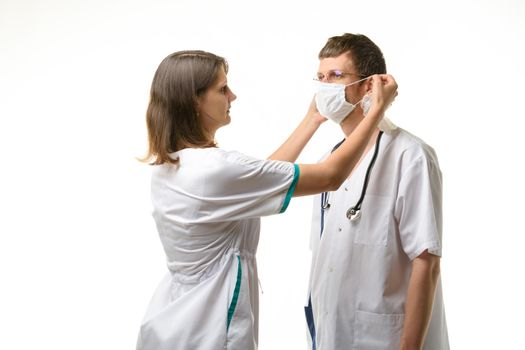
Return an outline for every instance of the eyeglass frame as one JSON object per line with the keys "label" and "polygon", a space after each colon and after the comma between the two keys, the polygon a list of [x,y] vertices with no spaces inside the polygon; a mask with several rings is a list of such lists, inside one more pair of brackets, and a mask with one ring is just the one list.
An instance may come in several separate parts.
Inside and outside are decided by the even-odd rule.
{"label": "eyeglass frame", "polygon": [[341,70],[330,70],[326,75],[318,72],[317,77],[314,77],[313,80],[322,82],[326,77],[326,82],[331,83],[335,81],[339,81],[342,79],[346,76],[355,76],[361,78],[365,78],[366,76],[354,73],[346,72],[345,72]]}

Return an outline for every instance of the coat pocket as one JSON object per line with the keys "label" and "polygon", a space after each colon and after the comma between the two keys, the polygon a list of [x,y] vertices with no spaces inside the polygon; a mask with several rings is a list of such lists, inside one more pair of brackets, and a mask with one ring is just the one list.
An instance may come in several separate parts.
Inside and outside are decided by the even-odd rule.
{"label": "coat pocket", "polygon": [[404,321],[404,314],[380,314],[361,311],[356,311],[356,322],[354,350],[385,350],[398,349]]}
{"label": "coat pocket", "polygon": [[354,240],[355,245],[356,244],[382,246],[387,246],[390,226],[391,201],[389,196],[366,195],[361,209],[361,217],[355,221],[349,221],[349,225],[354,226],[355,235]]}

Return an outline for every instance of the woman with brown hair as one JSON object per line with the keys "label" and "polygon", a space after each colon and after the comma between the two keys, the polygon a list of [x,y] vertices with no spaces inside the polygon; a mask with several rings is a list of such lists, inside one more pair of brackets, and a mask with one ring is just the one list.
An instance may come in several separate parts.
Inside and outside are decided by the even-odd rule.
{"label": "woman with brown hair", "polygon": [[223,150],[216,145],[215,134],[219,128],[230,123],[230,105],[237,98],[227,84],[228,65],[224,58],[202,51],[182,51],[171,54],[162,61],[154,75],[147,114],[149,151],[145,160],[154,165],[151,186],[154,219],[167,257],[168,272],[153,296],[141,326],[137,347],[141,350],[186,349],[256,349],[258,338],[258,285],[255,255],[259,237],[260,217],[284,212],[293,196],[309,195],[337,189],[355,166],[384,112],[396,95],[397,85],[390,75],[377,75],[369,78],[372,86],[372,106],[366,117],[347,140],[323,162],[315,164],[297,164],[293,163],[323,120],[313,101],[304,119],[283,145],[266,160],[255,159],[237,152]]}

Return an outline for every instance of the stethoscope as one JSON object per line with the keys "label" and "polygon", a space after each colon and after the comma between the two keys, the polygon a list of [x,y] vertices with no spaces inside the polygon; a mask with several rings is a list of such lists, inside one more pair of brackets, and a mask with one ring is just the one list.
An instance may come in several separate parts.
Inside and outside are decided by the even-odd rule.
{"label": "stethoscope", "polygon": [[[365,196],[369,181],[371,172],[377,158],[379,151],[380,141],[384,131],[380,131],[377,137],[376,141],[373,155],[367,169],[360,197],[356,204],[348,209],[346,213],[346,217],[351,221],[357,221],[361,216],[361,206],[363,202]],[[324,191],[321,195],[321,235],[324,224],[324,211],[330,208],[329,197],[329,193]],[[331,152],[335,151],[343,142],[343,140],[336,144],[333,148]]]}

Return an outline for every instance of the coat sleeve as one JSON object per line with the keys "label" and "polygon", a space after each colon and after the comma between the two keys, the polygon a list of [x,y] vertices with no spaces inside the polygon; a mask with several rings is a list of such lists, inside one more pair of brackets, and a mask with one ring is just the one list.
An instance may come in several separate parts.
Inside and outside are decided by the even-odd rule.
{"label": "coat sleeve", "polygon": [[442,177],[436,155],[432,149],[422,149],[421,151],[406,154],[404,160],[408,165],[402,173],[395,205],[395,216],[399,226],[399,232],[403,249],[411,260],[415,258],[426,250],[433,254],[441,256],[442,242]]}
{"label": "coat sleeve", "polygon": [[199,213],[209,222],[220,222],[265,216],[284,212],[289,204],[299,177],[299,168],[296,164],[280,161],[256,159],[236,152],[224,152],[221,159],[207,175],[202,184],[201,188]]}

